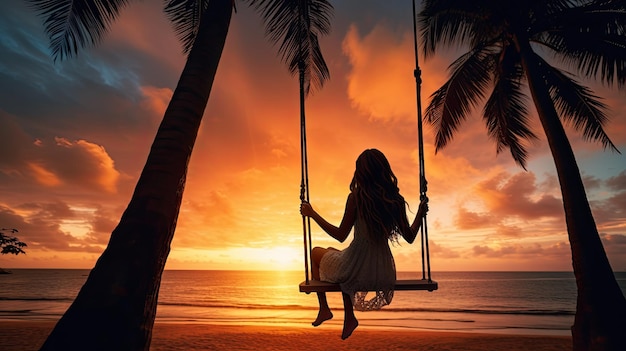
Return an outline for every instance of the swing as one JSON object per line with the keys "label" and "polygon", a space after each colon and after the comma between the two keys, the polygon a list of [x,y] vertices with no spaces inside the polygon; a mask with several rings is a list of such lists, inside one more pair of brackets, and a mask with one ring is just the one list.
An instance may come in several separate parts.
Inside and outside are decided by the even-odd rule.
{"label": "swing", "polygon": [[[420,231],[421,247],[422,279],[408,279],[396,280],[395,290],[426,290],[431,292],[438,289],[438,283],[431,278],[429,248],[426,216],[424,216]],[[413,3],[413,21],[415,65],[414,76],[416,80],[418,144],[419,158],[420,196],[420,200],[427,199],[427,182],[425,176],[422,121],[420,87],[421,89],[421,73],[418,62],[418,54],[415,0]],[[341,291],[339,284],[309,279],[309,267],[312,247],[310,218],[303,216],[304,265],[305,281],[299,284],[299,291],[308,294],[314,292],[336,292]],[[307,149],[306,140],[306,127],[304,109],[304,95],[302,87],[303,72],[300,72],[301,85],[300,94],[301,107],[300,111],[301,161],[301,175],[300,198],[301,202],[309,202]]]}

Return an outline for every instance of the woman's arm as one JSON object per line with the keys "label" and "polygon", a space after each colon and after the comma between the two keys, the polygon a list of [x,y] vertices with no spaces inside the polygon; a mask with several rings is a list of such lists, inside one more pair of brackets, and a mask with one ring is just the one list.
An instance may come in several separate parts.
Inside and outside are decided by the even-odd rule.
{"label": "woman's arm", "polygon": [[328,222],[315,211],[309,203],[302,203],[300,211],[302,215],[312,218],[320,227],[332,237],[341,242],[345,241],[350,232],[353,225],[354,225],[356,214],[356,205],[353,194],[351,192],[347,200],[343,218],[338,228]]}
{"label": "woman's arm", "polygon": [[410,227],[411,231],[410,236],[405,235],[403,234],[404,239],[409,243],[413,243],[422,224],[422,220],[428,211],[428,200],[424,198],[420,203],[419,207],[413,222]]}

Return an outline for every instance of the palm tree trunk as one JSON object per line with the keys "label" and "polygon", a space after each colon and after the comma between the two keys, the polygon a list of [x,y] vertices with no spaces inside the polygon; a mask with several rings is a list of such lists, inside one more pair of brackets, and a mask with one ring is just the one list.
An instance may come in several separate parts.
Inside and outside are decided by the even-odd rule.
{"label": "palm tree trunk", "polygon": [[600,238],[588,201],[578,166],[572,149],[554,106],[550,94],[538,68],[540,63],[535,54],[530,51],[530,45],[521,48],[522,59],[531,94],[548,141],[555,164],[562,194],[566,221],[572,256],[573,269],[576,279],[578,293],[575,320],[572,327],[573,351],[601,351],[626,350],[626,300],[616,280]]}
{"label": "palm tree trunk", "polygon": [[156,310],[161,277],[169,252],[175,229],[185,184],[188,164],[212,86],[226,38],[232,13],[232,0],[211,0],[201,22],[199,32],[154,141],[149,155],[130,202],[118,225],[112,233],[108,246],[97,262],[75,300],[59,321],[40,350],[149,350]]}

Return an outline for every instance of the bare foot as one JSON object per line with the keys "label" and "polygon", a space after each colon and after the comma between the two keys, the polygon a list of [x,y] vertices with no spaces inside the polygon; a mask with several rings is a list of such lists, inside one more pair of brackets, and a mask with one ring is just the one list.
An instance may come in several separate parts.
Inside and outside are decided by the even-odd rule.
{"label": "bare foot", "polygon": [[311,323],[313,324],[312,325],[316,327],[320,325],[325,321],[333,318],[333,315],[331,311],[329,310],[319,310],[318,315],[315,321]]}
{"label": "bare foot", "polygon": [[344,326],[341,339],[344,340],[351,336],[352,332],[358,327],[358,320],[354,319],[344,320]]}

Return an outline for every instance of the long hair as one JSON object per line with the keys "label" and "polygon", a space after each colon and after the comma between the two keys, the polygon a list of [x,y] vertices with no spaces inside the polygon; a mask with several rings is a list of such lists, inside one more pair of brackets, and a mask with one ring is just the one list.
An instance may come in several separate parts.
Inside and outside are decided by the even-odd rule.
{"label": "long hair", "polygon": [[399,234],[411,232],[407,217],[405,207],[406,203],[397,186],[397,179],[393,172],[387,159],[382,152],[376,149],[366,149],[357,159],[355,173],[350,185],[350,190],[355,195],[357,217],[365,221],[368,228],[375,235],[379,233],[386,239],[397,241]]}

